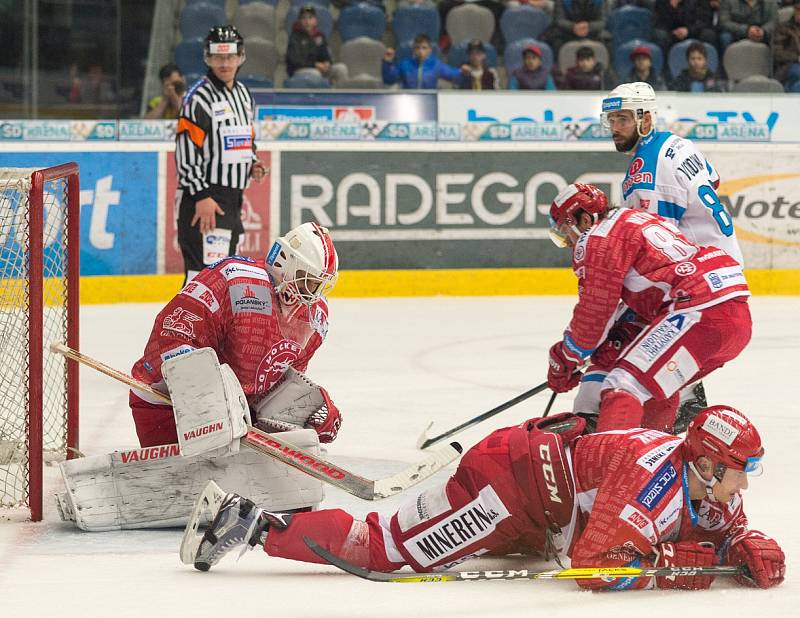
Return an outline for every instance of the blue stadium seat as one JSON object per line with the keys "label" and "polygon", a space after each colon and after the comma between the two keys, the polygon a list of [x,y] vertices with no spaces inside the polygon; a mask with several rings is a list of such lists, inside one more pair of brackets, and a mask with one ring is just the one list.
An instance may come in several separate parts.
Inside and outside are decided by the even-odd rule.
{"label": "blue stadium seat", "polygon": [[[330,11],[326,7],[319,5],[315,6],[318,24],[318,28],[325,36],[329,40],[334,26],[334,20]],[[286,20],[286,28],[287,32],[291,32],[292,26],[297,19],[300,9],[309,2],[302,2],[304,3],[291,5],[287,13]]]}
{"label": "blue stadium seat", "polygon": [[226,24],[227,22],[224,9],[219,6],[205,2],[199,2],[185,6],[180,15],[179,20],[179,26],[183,39],[199,38],[205,38],[209,31],[213,26]]}
{"label": "blue stadium seat", "polygon": [[617,47],[614,53],[614,68],[620,81],[626,81],[628,75],[633,67],[633,63],[630,57],[631,52],[637,47],[646,47],[650,50],[652,59],[652,65],[655,72],[661,74],[663,69],[663,53],[659,46],[644,40],[634,39]]}
{"label": "blue stadium seat", "polygon": [[[693,43],[698,41],[692,39],[687,39],[673,45],[668,52],[668,66],[671,77],[677,77],[682,71],[688,67],[686,52],[687,48]],[[708,43],[703,43],[706,51],[707,61],[708,67],[712,72],[716,72],[719,64],[718,52],[714,46]]]}
{"label": "blue stadium seat", "polygon": [[610,12],[606,25],[613,38],[613,44],[615,48],[633,39],[652,40],[653,32],[653,14],[650,10],[634,6],[624,6]]}
{"label": "blue stadium seat", "polygon": [[[455,67],[459,67],[468,62],[467,47],[470,41],[463,41],[451,47],[448,53],[448,64]],[[487,42],[483,42],[486,52],[486,60],[489,67],[497,68],[497,51],[494,46]]]}
{"label": "blue stadium seat", "polygon": [[260,3],[267,4],[272,6],[276,6],[279,0],[239,0],[239,5],[244,5],[254,3]]}
{"label": "blue stadium seat", "polygon": [[226,0],[186,0],[185,3],[187,6],[192,4],[205,3],[211,4],[219,7],[225,10]]}
{"label": "blue stadium seat", "polygon": [[323,77],[314,71],[305,71],[301,69],[292,76],[284,81],[284,88],[296,89],[300,88],[315,89],[326,89],[331,87],[329,80]]}
{"label": "blue stadium seat", "polygon": [[175,62],[179,67],[184,75],[192,73],[204,74],[207,69],[204,59],[204,39],[196,37],[191,39],[185,39],[176,46],[174,54]]}
{"label": "blue stadium seat", "polygon": [[256,75],[246,75],[242,76],[237,76],[237,80],[245,84],[249,89],[258,88],[273,88],[273,82],[268,78]]}
{"label": "blue stadium seat", "polygon": [[318,7],[321,6],[329,9],[330,5],[330,0],[290,0],[290,6],[295,7],[293,6],[301,7],[308,4],[313,4]]}
{"label": "blue stadium seat", "polygon": [[361,3],[345,7],[340,13],[337,23],[337,29],[343,42],[362,36],[378,40],[382,40],[385,29],[385,12],[373,5],[365,3]]}
{"label": "blue stadium seat", "polygon": [[392,25],[396,41],[404,42],[413,40],[416,35],[422,33],[426,34],[432,42],[436,42],[439,37],[441,21],[438,10],[432,7],[416,6],[411,6],[396,10],[392,19]]}
{"label": "blue stadium seat", "polygon": [[552,20],[544,11],[530,6],[521,5],[519,6],[509,6],[503,13],[500,20],[500,27],[504,40],[508,44],[522,38],[531,38],[538,39],[543,32],[548,28]]}
{"label": "blue stadium seat", "polygon": [[509,75],[522,65],[522,50],[527,46],[531,44],[538,46],[542,51],[542,63],[548,73],[551,71],[554,58],[552,49],[548,44],[531,38],[520,39],[506,46],[504,54],[505,65],[507,74]]}

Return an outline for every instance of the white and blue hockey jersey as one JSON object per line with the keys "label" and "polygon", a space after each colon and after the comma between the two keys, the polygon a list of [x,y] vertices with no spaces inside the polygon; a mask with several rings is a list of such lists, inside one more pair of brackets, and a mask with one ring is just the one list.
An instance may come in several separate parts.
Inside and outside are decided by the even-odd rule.
{"label": "white and blue hockey jersey", "polygon": [[714,246],[723,250],[743,265],[743,256],[735,235],[733,220],[721,202],[716,191],[720,181],[718,173],[699,151],[691,141],[669,132],[654,132],[640,140],[622,185],[623,206],[657,214],[674,223],[689,240],[700,246]]}

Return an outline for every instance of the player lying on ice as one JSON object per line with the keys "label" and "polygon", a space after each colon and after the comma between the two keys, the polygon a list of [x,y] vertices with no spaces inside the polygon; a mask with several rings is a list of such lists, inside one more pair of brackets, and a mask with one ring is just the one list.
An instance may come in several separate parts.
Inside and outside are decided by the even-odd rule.
{"label": "player lying on ice", "polygon": [[[466,453],[452,477],[441,486],[427,490],[388,517],[372,511],[363,522],[338,509],[291,514],[269,512],[237,494],[227,494],[193,556],[184,559],[205,572],[229,552],[259,545],[271,556],[310,562],[324,562],[303,543],[304,536],[352,564],[376,571],[395,571],[408,564],[415,571],[441,570],[464,559],[486,553],[565,553],[575,567],[747,565],[748,573],[735,577],[740,584],[768,588],[784,581],[784,554],[776,541],[760,532],[748,529],[740,492],[748,487],[748,475],[760,472],[764,450],[757,429],[743,414],[726,406],[715,406],[702,411],[691,423],[685,439],[643,428],[583,435],[584,419],[567,413],[495,431]],[[592,589],[665,588],[706,589],[713,583],[710,575],[673,577],[576,580],[580,586]]]}
{"label": "player lying on ice", "polygon": [[[588,361],[608,369],[600,389],[598,432],[642,426],[671,432],[677,410],[679,391],[736,357],[750,341],[752,324],[747,300],[750,293],[740,264],[724,251],[714,246],[700,247],[688,240],[676,227],[658,215],[629,209],[609,209],[607,197],[594,185],[573,184],[563,188],[550,207],[551,237],[557,245],[572,248],[572,268],[578,280],[579,299],[563,338],[550,348],[548,382],[552,391],[567,392],[579,384],[582,375],[575,370]],[[621,303],[637,314],[639,323],[615,323]]]}

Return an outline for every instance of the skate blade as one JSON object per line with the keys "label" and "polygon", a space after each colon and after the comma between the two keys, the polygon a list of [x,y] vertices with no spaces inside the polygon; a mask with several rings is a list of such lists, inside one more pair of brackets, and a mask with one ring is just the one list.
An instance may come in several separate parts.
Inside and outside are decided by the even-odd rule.
{"label": "skate blade", "polygon": [[205,519],[210,521],[218,510],[226,494],[214,481],[209,481],[197,501],[184,531],[180,548],[180,557],[182,564],[193,565],[200,544],[203,538],[203,534],[197,534],[197,530],[201,522]]}

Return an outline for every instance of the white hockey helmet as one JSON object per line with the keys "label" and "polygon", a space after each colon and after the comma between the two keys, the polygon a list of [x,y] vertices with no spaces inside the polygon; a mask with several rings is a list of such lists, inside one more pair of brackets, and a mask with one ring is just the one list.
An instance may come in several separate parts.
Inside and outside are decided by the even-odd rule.
{"label": "white hockey helmet", "polygon": [[633,112],[638,134],[644,137],[641,127],[645,112],[650,112],[651,118],[651,131],[655,130],[657,107],[655,93],[651,85],[645,82],[622,83],[612,90],[602,102],[601,120],[604,127],[608,128],[608,122],[607,117],[609,113],[622,110],[629,110]]}
{"label": "white hockey helmet", "polygon": [[266,269],[275,282],[276,292],[283,303],[289,305],[299,302],[308,306],[325,296],[334,288],[338,275],[338,258],[329,230],[315,223],[309,222],[300,225],[275,241],[266,257]]}

